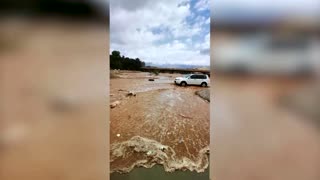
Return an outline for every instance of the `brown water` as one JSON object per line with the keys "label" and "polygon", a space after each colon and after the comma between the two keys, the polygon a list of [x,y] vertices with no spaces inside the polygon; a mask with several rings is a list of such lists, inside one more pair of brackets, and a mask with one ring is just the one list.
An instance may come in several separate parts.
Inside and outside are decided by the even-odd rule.
{"label": "brown water", "polygon": [[156,180],[205,180],[209,180],[209,168],[208,168],[202,173],[193,172],[187,171],[183,171],[179,170],[172,172],[168,172],[164,171],[163,166],[159,165],[156,165],[151,168],[144,168],[142,167],[133,169],[130,173],[126,173],[122,174],[118,173],[113,173],[110,175],[110,179],[113,180],[135,180],[133,179],[140,180],[151,180],[149,179]]}
{"label": "brown water", "polygon": [[[111,99],[121,101],[120,105],[115,108],[111,109],[110,129],[111,151],[111,171],[125,172],[129,172],[136,166],[151,167],[156,164],[162,164],[166,171],[174,171],[178,169],[187,169],[193,171],[202,172],[208,167],[209,139],[209,103],[196,95],[194,92],[202,88],[197,86],[183,87],[177,86],[173,84],[174,77],[178,75],[162,74],[156,77],[155,81],[148,81],[149,76],[148,73],[128,73],[128,77],[117,79],[111,79]],[[125,94],[129,91],[137,92],[136,96],[126,97]]]}

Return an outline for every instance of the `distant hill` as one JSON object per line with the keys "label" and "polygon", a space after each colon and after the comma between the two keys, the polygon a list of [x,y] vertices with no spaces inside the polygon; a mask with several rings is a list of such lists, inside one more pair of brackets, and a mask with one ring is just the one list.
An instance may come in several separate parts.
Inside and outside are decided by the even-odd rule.
{"label": "distant hill", "polygon": [[210,66],[193,65],[179,64],[158,64],[147,62],[146,61],[145,66],[157,67],[162,68],[169,68],[186,69],[194,69],[209,70],[210,68]]}

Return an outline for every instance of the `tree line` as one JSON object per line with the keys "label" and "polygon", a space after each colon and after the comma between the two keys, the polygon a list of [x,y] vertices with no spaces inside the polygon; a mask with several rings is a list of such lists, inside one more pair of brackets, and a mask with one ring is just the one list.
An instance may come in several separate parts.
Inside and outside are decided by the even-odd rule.
{"label": "tree line", "polygon": [[120,51],[112,51],[111,55],[110,56],[110,68],[113,69],[130,70],[141,70],[141,68],[145,66],[145,62],[142,61],[138,58],[133,59],[133,58],[126,57],[122,55],[122,57]]}

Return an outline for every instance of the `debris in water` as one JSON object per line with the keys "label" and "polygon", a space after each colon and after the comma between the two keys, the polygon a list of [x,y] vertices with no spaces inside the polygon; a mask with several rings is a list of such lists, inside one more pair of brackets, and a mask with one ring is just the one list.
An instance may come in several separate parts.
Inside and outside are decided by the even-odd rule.
{"label": "debris in water", "polygon": [[112,108],[114,108],[120,104],[120,101],[116,101],[110,104],[111,109]]}
{"label": "debris in water", "polygon": [[130,92],[126,94],[128,95],[126,96],[136,96],[136,93],[132,92]]}
{"label": "debris in water", "polygon": [[120,137],[120,134],[118,134],[115,136]]}
{"label": "debris in water", "polygon": [[165,146],[161,146],[160,149],[162,151],[166,150],[166,147]]}
{"label": "debris in water", "polygon": [[189,117],[182,114],[178,114],[181,116],[185,118],[192,119],[192,117]]}
{"label": "debris in water", "polygon": [[148,151],[147,154],[147,156],[150,156],[152,153],[152,151]]}

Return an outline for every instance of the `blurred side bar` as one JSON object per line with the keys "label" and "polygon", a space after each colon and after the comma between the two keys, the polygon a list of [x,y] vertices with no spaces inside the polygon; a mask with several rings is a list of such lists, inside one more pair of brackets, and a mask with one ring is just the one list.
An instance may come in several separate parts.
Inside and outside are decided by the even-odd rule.
{"label": "blurred side bar", "polygon": [[253,180],[260,179],[277,180],[297,180],[301,179],[316,180],[320,178],[319,168],[320,164],[320,122],[319,105],[320,90],[319,86],[320,28],[320,2],[315,0],[299,0],[274,2],[265,0],[240,0],[236,1],[224,0],[211,1],[211,66],[212,81],[211,96],[213,98],[211,108],[211,150],[212,154],[210,174],[212,179],[236,180]]}
{"label": "blurred side bar", "polygon": [[108,140],[108,117],[107,112],[108,71],[109,37],[108,33],[109,19],[109,8],[108,1],[90,0],[77,1],[63,0],[35,0],[31,1],[5,0],[0,2],[0,81],[0,104],[0,180],[16,180],[20,179],[31,180],[56,180],[109,179]]}

